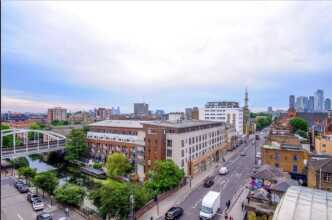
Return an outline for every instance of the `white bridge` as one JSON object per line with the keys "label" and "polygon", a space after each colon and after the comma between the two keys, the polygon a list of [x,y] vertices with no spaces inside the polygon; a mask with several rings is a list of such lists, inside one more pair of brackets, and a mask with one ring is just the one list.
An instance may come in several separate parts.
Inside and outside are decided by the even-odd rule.
{"label": "white bridge", "polygon": [[[50,131],[41,130],[23,129],[14,128],[12,129],[7,129],[1,130],[1,159],[6,159],[6,158],[10,159],[18,157],[27,156],[32,154],[36,154],[45,153],[53,151],[63,150],[65,146],[66,137],[60,134]],[[4,146],[4,139],[8,138],[13,137],[10,146]]]}

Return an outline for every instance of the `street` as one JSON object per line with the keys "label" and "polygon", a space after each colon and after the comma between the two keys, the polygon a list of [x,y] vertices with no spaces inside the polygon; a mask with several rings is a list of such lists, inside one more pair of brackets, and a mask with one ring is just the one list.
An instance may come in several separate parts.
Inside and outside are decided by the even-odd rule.
{"label": "street", "polygon": [[[235,154],[227,161],[211,169],[215,169],[215,181],[214,185],[209,188],[206,188],[201,185],[194,189],[190,194],[183,202],[178,205],[184,209],[184,215],[180,218],[186,220],[198,219],[201,202],[206,193],[211,190],[221,192],[221,205],[220,210],[222,211],[226,208],[226,203],[228,200],[232,200],[233,197],[248,180],[249,175],[251,171],[254,166],[255,155],[255,151],[254,144],[252,144],[254,137],[251,137],[247,144],[243,144],[237,148]],[[222,176],[218,174],[218,171],[221,166],[226,166],[230,172],[226,175]],[[260,147],[264,142],[264,137],[260,134],[260,139],[257,143],[257,153]],[[240,155],[245,152],[245,157]],[[216,216],[215,219],[219,219]]]}
{"label": "street", "polygon": [[[15,180],[13,177],[1,177],[1,220],[32,220],[36,219],[37,214],[41,213],[42,211],[35,212],[32,208],[31,203],[27,201],[26,196],[28,195],[25,193],[21,194],[14,186]],[[44,200],[45,204],[45,209],[43,210],[52,214],[54,220],[58,219],[65,216],[64,211],[56,206],[52,206]],[[81,220],[83,218],[74,213],[71,213],[71,219]]]}

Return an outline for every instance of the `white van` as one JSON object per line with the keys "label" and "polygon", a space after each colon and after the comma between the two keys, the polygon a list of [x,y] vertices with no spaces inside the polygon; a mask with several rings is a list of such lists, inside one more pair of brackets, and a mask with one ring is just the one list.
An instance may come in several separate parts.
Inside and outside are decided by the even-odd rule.
{"label": "white van", "polygon": [[217,213],[220,208],[220,193],[218,192],[213,191],[209,191],[204,197],[202,201],[202,203],[200,211],[199,218],[204,220],[207,219],[212,219]]}

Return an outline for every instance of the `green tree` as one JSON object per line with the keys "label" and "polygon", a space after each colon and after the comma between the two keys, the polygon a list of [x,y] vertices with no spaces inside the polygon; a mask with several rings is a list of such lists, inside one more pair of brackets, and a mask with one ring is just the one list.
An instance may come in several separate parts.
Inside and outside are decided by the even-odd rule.
{"label": "green tree", "polygon": [[302,130],[297,130],[296,133],[297,134],[302,137],[304,138],[308,138],[307,132],[306,132]]}
{"label": "green tree", "polygon": [[108,156],[106,164],[107,172],[108,170],[108,175],[112,177],[117,176],[121,176],[127,174],[131,169],[131,165],[129,161],[124,154],[116,152]]}
{"label": "green tree", "polygon": [[94,169],[101,169],[102,167],[102,163],[94,163],[93,166]]}
{"label": "green tree", "polygon": [[82,203],[84,198],[86,194],[85,190],[81,187],[77,185],[69,183],[67,183],[61,187],[57,188],[54,193],[55,195],[55,199],[62,203],[64,203],[70,205],[74,205],[78,206]]}
{"label": "green tree", "polygon": [[30,180],[35,177],[36,173],[36,170],[29,167],[22,167],[18,169],[18,172],[19,176],[25,176],[23,177],[27,180],[28,184]]}
{"label": "green tree", "polygon": [[10,162],[15,169],[18,169],[22,167],[29,167],[29,163],[27,159],[28,158],[22,157],[18,157],[20,158],[16,158],[10,161]]}
{"label": "green tree", "polygon": [[289,124],[292,126],[293,132],[297,132],[299,130],[303,130],[301,131],[307,132],[308,130],[308,123],[303,119],[299,117],[296,117],[292,119],[289,122]]}
{"label": "green tree", "polygon": [[160,161],[155,161],[155,162],[152,169],[148,174],[149,179],[146,183],[146,187],[152,191],[153,192],[158,194],[174,188],[179,185],[184,176],[184,171],[177,166],[172,160],[162,160],[164,161],[158,160]]}
{"label": "green tree", "polygon": [[84,129],[72,129],[70,133],[67,138],[68,141],[65,150],[65,159],[69,161],[72,160],[76,160],[83,156],[87,151],[86,138],[86,133],[82,130]]}
{"label": "green tree", "polygon": [[[13,135],[8,135],[3,137],[3,147],[9,147],[7,148],[13,147]],[[10,128],[10,126],[6,124],[1,124],[1,130],[11,129]],[[16,141],[16,146],[18,146],[22,145],[22,141],[18,138],[16,136],[15,143]]]}
{"label": "green tree", "polygon": [[261,130],[266,127],[270,125],[272,122],[272,117],[270,116],[256,116],[256,128],[257,130]]}
{"label": "green tree", "polygon": [[[30,140],[34,140],[36,138],[37,140],[39,134],[39,139],[42,138],[42,135],[41,135],[36,132],[29,132],[28,135],[28,139]],[[32,123],[29,127],[29,129],[34,130],[41,130],[41,127],[39,123]]]}
{"label": "green tree", "polygon": [[35,186],[43,190],[43,196],[45,191],[46,192],[51,195],[53,195],[53,193],[59,181],[56,175],[52,172],[45,172],[37,174],[33,179],[33,183],[35,184]]}
{"label": "green tree", "polygon": [[133,195],[134,201],[134,205],[135,210],[139,209],[151,199],[147,191],[141,186],[134,185],[129,183],[117,183],[107,182],[90,194],[90,198],[91,198],[94,204],[98,209],[101,215],[105,218],[107,215],[112,218],[119,219],[128,219],[129,214],[131,205],[130,200],[130,196]]}

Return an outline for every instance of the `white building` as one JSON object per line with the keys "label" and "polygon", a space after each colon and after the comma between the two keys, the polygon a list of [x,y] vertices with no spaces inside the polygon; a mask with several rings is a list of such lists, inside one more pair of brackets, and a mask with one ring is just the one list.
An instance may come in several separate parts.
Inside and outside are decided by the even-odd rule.
{"label": "white building", "polygon": [[184,120],[184,113],[182,112],[170,112],[168,115],[168,119],[169,121],[173,121]]}
{"label": "white building", "polygon": [[205,106],[205,108],[201,108],[200,111],[200,120],[218,121],[225,122],[230,124],[236,129],[237,135],[243,135],[243,109],[239,107],[239,103],[237,102],[228,102],[222,101],[224,102],[208,102]]}

